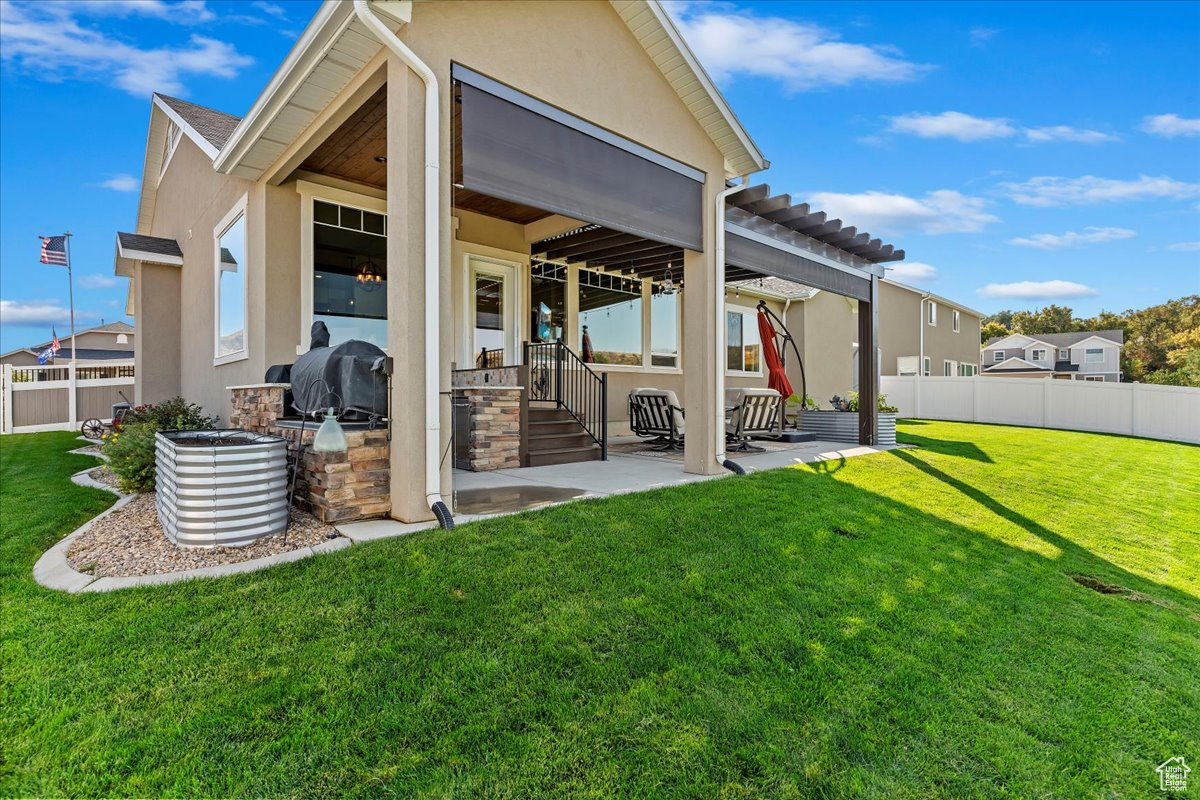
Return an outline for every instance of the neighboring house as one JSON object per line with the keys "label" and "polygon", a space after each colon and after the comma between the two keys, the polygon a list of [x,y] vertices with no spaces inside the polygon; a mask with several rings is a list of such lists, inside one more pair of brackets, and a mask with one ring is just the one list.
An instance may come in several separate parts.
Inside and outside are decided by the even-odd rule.
{"label": "neighboring house", "polygon": [[983,314],[947,298],[887,279],[881,281],[880,304],[880,326],[881,374],[886,375],[972,376],[978,373],[978,347]]}
{"label": "neighboring house", "polygon": [[[78,349],[75,354],[81,366],[98,362],[127,362],[132,366],[135,356],[135,328],[124,321],[100,325],[76,332],[75,342],[69,334],[59,337],[61,348],[55,358],[46,365],[65,366],[71,363],[73,345],[77,342]],[[51,342],[47,341],[34,346],[16,349],[0,355],[0,364],[7,364],[15,367],[38,366],[38,356],[50,346]]]}
{"label": "neighboring house", "polygon": [[1029,335],[1015,334],[989,339],[981,351],[982,374],[1000,377],[1047,377],[1058,379],[1119,382],[1121,378],[1120,358],[1124,339],[1124,331],[1114,330]]}
{"label": "neighboring house", "polygon": [[[811,300],[859,309],[832,326],[804,325],[806,348],[839,353],[856,342],[873,350],[883,264],[904,258],[904,252],[744,177],[769,166],[657,1],[414,3],[391,0],[367,3],[325,2],[244,118],[159,95],[152,99],[136,229],[116,237],[116,273],[131,278],[130,305],[141,333],[136,348],[139,402],[181,394],[230,420],[230,387],[261,383],[269,366],[290,363],[307,350],[312,322],[326,322],[336,343],[354,338],[374,342],[392,355],[389,514],[405,521],[425,520],[451,490],[449,396],[456,369],[486,363],[530,367],[528,343],[592,354],[596,382],[583,381],[588,407],[567,408],[592,437],[597,415],[617,431],[627,422],[627,393],[641,385],[674,389],[686,407],[685,470],[713,475],[723,471],[725,386],[763,386],[766,380],[753,302],[730,297],[725,284],[773,276],[820,290]],[[868,365],[858,376],[865,398],[861,441],[871,443],[878,376]],[[767,298],[781,315],[790,298]],[[509,387],[533,403],[530,386]]]}

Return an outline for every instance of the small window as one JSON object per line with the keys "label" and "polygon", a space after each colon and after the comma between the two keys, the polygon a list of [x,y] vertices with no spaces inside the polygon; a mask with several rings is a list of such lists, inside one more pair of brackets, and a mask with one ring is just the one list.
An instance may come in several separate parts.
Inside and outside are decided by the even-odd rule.
{"label": "small window", "polygon": [[216,326],[215,359],[220,363],[226,360],[231,361],[245,356],[246,272],[246,230],[244,210],[238,210],[232,221],[219,228],[216,240]]}
{"label": "small window", "polygon": [[944,367],[943,376],[950,377],[954,376],[955,372],[954,362],[949,360],[944,360]]}
{"label": "small window", "polygon": [[1085,363],[1102,363],[1104,360],[1103,348],[1089,348],[1085,350]]}
{"label": "small window", "polygon": [[1065,348],[1061,348],[1058,352],[1058,356],[1059,360],[1064,360],[1064,361],[1069,359],[1069,350]]}
{"label": "small window", "polygon": [[1046,349],[1033,349],[1031,352],[1031,360],[1036,362],[1039,361],[1046,361]]}
{"label": "small window", "polygon": [[960,365],[960,375],[966,377],[970,377],[977,374],[977,366],[973,364],[964,364],[966,363]]}
{"label": "small window", "polygon": [[952,314],[952,323],[953,331],[956,333],[960,332],[960,313],[958,310],[954,310]]}
{"label": "small window", "polygon": [[128,344],[128,338],[127,334],[122,333],[117,335],[116,340],[116,344]]}
{"label": "small window", "polygon": [[937,304],[931,300],[928,304],[928,308],[927,321],[930,326],[936,326],[937,322]]}
{"label": "small window", "polygon": [[727,371],[757,374],[761,374],[761,346],[757,323],[757,315],[754,311],[739,309],[727,309],[727,335],[726,339],[727,361]]}
{"label": "small window", "polygon": [[993,358],[994,363],[1000,363],[1005,360],[1004,353],[1002,350],[994,351]]}
{"label": "small window", "polygon": [[1090,375],[1092,376],[1084,376],[1082,380],[1089,382],[1104,382],[1104,376]]}
{"label": "small window", "polygon": [[164,173],[181,139],[182,133],[182,129],[171,120],[168,125],[166,146],[160,170],[160,175]]}
{"label": "small window", "polygon": [[923,362],[923,376],[931,376],[931,357],[924,357]]}

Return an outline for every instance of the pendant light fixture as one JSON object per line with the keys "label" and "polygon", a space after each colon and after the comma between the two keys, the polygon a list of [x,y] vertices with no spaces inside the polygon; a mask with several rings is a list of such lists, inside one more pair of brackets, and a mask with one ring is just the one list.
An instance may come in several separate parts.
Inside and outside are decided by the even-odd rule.
{"label": "pendant light fixture", "polygon": [[369,258],[356,267],[356,281],[365,291],[370,292],[382,286],[383,278],[374,262]]}

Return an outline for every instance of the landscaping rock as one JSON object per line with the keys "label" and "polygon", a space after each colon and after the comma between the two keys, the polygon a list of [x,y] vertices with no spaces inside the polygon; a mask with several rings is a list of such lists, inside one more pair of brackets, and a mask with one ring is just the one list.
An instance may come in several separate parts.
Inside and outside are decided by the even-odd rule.
{"label": "landscaping rock", "polygon": [[153,492],[136,497],[123,507],[101,518],[73,542],[67,552],[67,560],[75,570],[96,577],[135,576],[154,575],[237,563],[315,546],[339,536],[334,528],[297,509],[292,508],[286,545],[281,534],[266,536],[249,546],[240,548],[183,549],[171,543],[158,521]]}

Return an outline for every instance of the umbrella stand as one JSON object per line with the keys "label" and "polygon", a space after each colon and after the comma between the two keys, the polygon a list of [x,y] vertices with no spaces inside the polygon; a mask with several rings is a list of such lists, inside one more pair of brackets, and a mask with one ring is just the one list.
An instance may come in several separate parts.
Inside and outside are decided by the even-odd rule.
{"label": "umbrella stand", "polygon": [[[807,395],[806,380],[802,357],[795,343],[794,338],[783,322],[767,305],[765,301],[759,300],[756,310],[768,318],[774,331],[774,339],[770,344],[777,349],[782,364],[786,370],[786,348],[790,344],[795,355],[800,370],[801,386],[800,395],[802,406]],[[784,402],[780,403],[781,431],[786,427],[785,405],[787,398],[783,398]]]}

